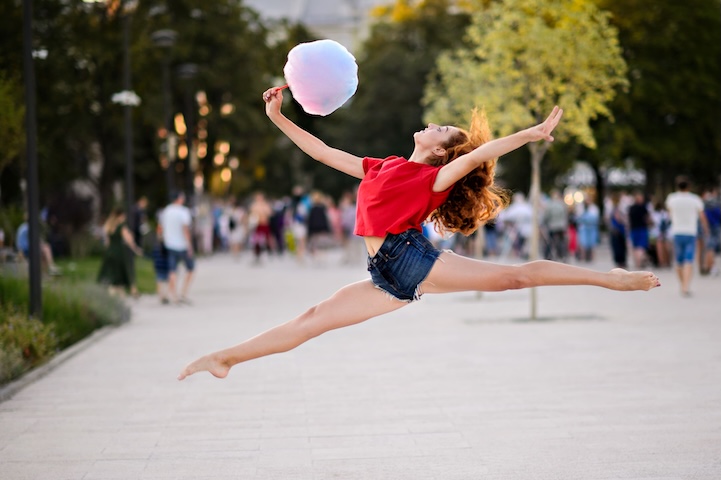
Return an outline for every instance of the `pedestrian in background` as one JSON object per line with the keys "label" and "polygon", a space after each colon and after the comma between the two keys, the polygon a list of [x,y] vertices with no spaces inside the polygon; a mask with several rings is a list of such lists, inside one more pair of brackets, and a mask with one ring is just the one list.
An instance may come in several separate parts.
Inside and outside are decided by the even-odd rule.
{"label": "pedestrian in background", "polygon": [[162,304],[164,305],[169,303],[168,278],[169,278],[168,253],[163,241],[162,226],[158,221],[156,228],[156,238],[151,253],[156,281],[156,292]]}
{"label": "pedestrian in background", "polygon": [[[173,195],[173,200],[163,211],[160,217],[161,221],[163,241],[167,251],[168,259],[168,288],[170,300],[179,304],[190,304],[188,293],[195,269],[194,252],[192,237],[192,218],[190,210],[185,205],[185,194],[181,191]],[[181,262],[185,265],[185,273],[181,291],[178,297],[178,267]]]}
{"label": "pedestrian in background", "polygon": [[568,209],[563,199],[559,190],[555,189],[550,192],[550,198],[545,207],[543,215],[542,223],[546,233],[546,240],[545,259],[552,260],[550,259],[566,262],[568,253],[568,242],[566,233],[568,229]]}
{"label": "pedestrian in background", "polygon": [[621,204],[621,194],[615,191],[611,196],[610,210],[608,216],[608,227],[613,260],[616,267],[622,268],[626,268],[627,264],[627,218],[624,210]]}
{"label": "pedestrian in background", "polygon": [[134,255],[142,255],[142,251],[135,242],[132,234],[127,225],[125,211],[120,207],[116,207],[107,218],[103,230],[106,249],[97,278],[98,283],[108,285],[109,293],[121,295],[129,291],[133,297],[138,297],[138,292],[135,280]]}
{"label": "pedestrian in background", "polygon": [[650,215],[647,207],[644,193],[637,190],[634,194],[634,203],[628,208],[628,218],[631,242],[633,249],[633,253],[634,263],[637,268],[641,268],[645,266],[648,260],[649,236]]}
{"label": "pedestrian in background", "polygon": [[587,262],[592,262],[594,255],[594,251],[599,242],[599,233],[600,213],[598,207],[587,197],[583,202],[576,217],[578,251],[577,255],[580,260]]}
{"label": "pedestrian in background", "polygon": [[148,233],[149,229],[147,223],[147,214],[148,200],[146,196],[141,196],[133,206],[130,217],[132,230],[135,243],[138,247],[142,248],[143,244],[143,236]]}
{"label": "pedestrian in background", "polygon": [[259,264],[261,260],[261,255],[263,251],[271,254],[273,241],[271,231],[270,220],[273,212],[270,204],[266,198],[263,192],[256,192],[249,208],[249,219],[251,235],[251,241],[254,253],[254,263]]}
{"label": "pedestrian in background", "polygon": [[667,209],[662,201],[657,201],[651,213],[652,224],[649,230],[650,243],[655,246],[655,253],[656,265],[661,268],[667,268],[671,266],[671,262],[672,246],[670,236],[670,218]]}
{"label": "pedestrian in background", "polygon": [[673,236],[677,275],[679,280],[681,295],[685,297],[691,297],[690,285],[693,274],[693,264],[696,253],[696,242],[700,223],[704,232],[709,231],[704,213],[704,204],[699,196],[690,192],[690,183],[688,178],[684,176],[679,176],[676,181],[677,190],[667,196],[665,203],[670,215]]}
{"label": "pedestrian in background", "polygon": [[708,232],[704,239],[704,254],[702,260],[700,271],[702,275],[712,274],[719,275],[719,269],[715,265],[715,258],[717,254],[721,253],[721,201],[718,188],[714,188],[705,190],[703,197],[704,207],[704,212],[708,225]]}

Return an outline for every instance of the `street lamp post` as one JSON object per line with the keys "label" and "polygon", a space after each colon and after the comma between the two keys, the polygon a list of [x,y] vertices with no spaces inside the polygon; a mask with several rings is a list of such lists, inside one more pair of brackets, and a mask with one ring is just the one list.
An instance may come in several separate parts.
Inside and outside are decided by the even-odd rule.
{"label": "street lamp post", "polygon": [[41,319],[42,311],[41,281],[39,215],[38,176],[36,108],[35,75],[33,57],[32,30],[33,0],[23,0],[23,64],[25,88],[26,122],[27,201],[28,215],[29,245],[29,316]]}
{"label": "street lamp post", "polygon": [[192,161],[193,156],[194,106],[194,100],[192,80],[197,76],[198,70],[198,65],[191,63],[186,63],[180,65],[177,69],[177,76],[185,82],[185,113],[186,131],[185,138],[187,149],[185,180],[186,199],[188,199],[188,203],[191,207],[195,205],[194,190],[194,175]]}
{"label": "street lamp post", "polygon": [[123,12],[123,54],[124,58],[123,73],[123,92],[128,92],[125,96],[127,100],[122,102],[124,109],[125,147],[126,185],[126,216],[128,224],[131,229],[135,229],[134,220],[134,215],[132,215],[132,208],[134,200],[134,178],[132,112],[132,107],[139,104],[139,99],[131,90],[130,40],[131,7],[129,4],[128,9]]}
{"label": "street lamp post", "polygon": [[151,39],[154,45],[166,51],[163,59],[162,78],[164,127],[166,131],[166,141],[165,145],[167,158],[167,164],[166,177],[167,191],[169,198],[172,194],[175,186],[174,177],[174,169],[175,149],[173,131],[173,125],[171,101],[170,68],[170,49],[174,46],[177,36],[177,32],[169,29],[164,29],[151,33]]}
{"label": "street lamp post", "polygon": [[[121,8],[123,35],[122,47],[123,51],[123,90],[112,95],[111,101],[124,107],[124,134],[125,138],[124,145],[125,167],[125,196],[126,214],[128,225],[132,228],[133,217],[131,213],[134,196],[134,178],[132,108],[140,104],[140,98],[131,88],[130,42],[130,30],[132,15],[138,4],[138,0],[123,0]],[[96,4],[105,3],[105,0],[83,0],[87,3]]]}

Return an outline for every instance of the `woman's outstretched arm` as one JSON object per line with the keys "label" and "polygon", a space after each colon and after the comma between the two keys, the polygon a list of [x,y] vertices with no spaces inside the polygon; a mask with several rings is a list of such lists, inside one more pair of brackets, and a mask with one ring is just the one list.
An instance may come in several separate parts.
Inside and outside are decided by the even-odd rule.
{"label": "woman's outstretched arm", "polygon": [[282,89],[277,86],[264,92],[263,97],[266,104],[266,113],[272,122],[292,141],[304,152],[316,160],[337,170],[357,178],[363,178],[365,174],[361,158],[338,149],[330,147],[322,141],[301,128],[284,116],[280,110],[283,99]]}
{"label": "woman's outstretched arm", "polygon": [[540,124],[504,137],[492,140],[482,145],[471,152],[461,156],[444,166],[439,172],[433,187],[434,191],[444,191],[483,163],[502,156],[515,150],[529,143],[544,140],[551,142],[554,140],[551,134],[561,119],[563,110],[556,106],[546,120]]}

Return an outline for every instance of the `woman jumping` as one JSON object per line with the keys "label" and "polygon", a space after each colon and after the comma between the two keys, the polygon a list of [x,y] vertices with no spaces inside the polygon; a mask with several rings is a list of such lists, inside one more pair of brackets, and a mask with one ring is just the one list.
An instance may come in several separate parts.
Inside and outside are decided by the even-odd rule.
{"label": "woman jumping", "polygon": [[496,216],[506,203],[503,190],[493,184],[497,158],[531,142],[553,140],[552,133],[564,112],[556,106],[544,123],[492,141],[486,121],[475,113],[469,131],[455,127],[429,124],[427,128],[414,134],[414,150],[409,159],[393,156],[384,159],[362,158],[331,147],[296,125],[280,112],[283,96],[281,88],[272,88],[263,93],[267,115],[274,124],[306,154],[318,161],[361,180],[358,192],[356,234],[364,238],[368,253],[368,268],[371,278],[345,286],[329,298],[295,318],[232,347],[203,356],[186,366],[178,376],[179,380],[203,370],[219,378],[226,377],[231,367],[239,363],[272,354],[288,351],[328,331],[355,324],[392,311],[420,298],[422,294],[468,291],[495,291],[557,285],[592,285],[620,291],[649,290],[660,285],[658,278],[651,272],[631,272],[621,269],[602,272],[544,260],[517,265],[499,265],[460,256],[448,251],[438,251],[422,234],[421,224],[429,217],[445,231],[469,234]]}

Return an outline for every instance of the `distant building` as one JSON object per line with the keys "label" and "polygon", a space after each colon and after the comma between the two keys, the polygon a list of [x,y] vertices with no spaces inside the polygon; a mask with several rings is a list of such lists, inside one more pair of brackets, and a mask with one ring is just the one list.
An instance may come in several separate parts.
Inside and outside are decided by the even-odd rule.
{"label": "distant building", "polygon": [[394,3],[394,0],[245,0],[244,4],[260,13],[263,18],[277,20],[285,18],[293,22],[301,23],[323,38],[334,40],[343,45],[351,52],[355,52],[368,33],[368,28],[371,20],[370,13],[373,7]]}

